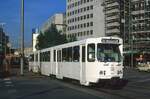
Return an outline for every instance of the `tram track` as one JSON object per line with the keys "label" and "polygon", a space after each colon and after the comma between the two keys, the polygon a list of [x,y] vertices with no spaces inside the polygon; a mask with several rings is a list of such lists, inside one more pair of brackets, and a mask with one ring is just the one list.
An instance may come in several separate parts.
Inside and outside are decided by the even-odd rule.
{"label": "tram track", "polygon": [[137,88],[141,89],[142,88],[143,89],[150,90],[150,87],[139,86],[135,85],[128,85],[127,87]]}
{"label": "tram track", "polygon": [[[113,99],[136,99],[133,97],[129,97],[129,96],[117,93],[112,92],[115,90],[111,89],[107,88],[109,89],[105,88],[107,89],[104,88],[100,88],[96,86],[93,87],[93,86],[88,87],[80,85],[79,83],[75,82],[68,82],[60,80],[58,81],[61,81],[63,84],[64,85],[68,87],[69,85],[69,88],[76,89],[78,89],[79,90],[78,87],[83,89],[80,90],[80,91],[82,90],[86,90],[90,91],[86,93],[92,92],[91,93],[95,92],[98,94],[96,95],[97,97],[99,93],[100,94],[106,95],[112,97],[116,97],[114,98]],[[108,99],[112,99],[113,98],[106,98]]]}
{"label": "tram track", "polygon": [[114,90],[108,90],[100,88],[94,88],[94,90],[98,90],[97,91],[105,93],[110,95],[119,96],[120,98],[127,99],[136,99],[125,95],[124,95],[112,92]]}
{"label": "tram track", "polygon": [[100,92],[106,93],[112,95],[118,96],[125,99],[135,99],[135,97],[138,97],[136,99],[141,99],[143,97],[147,97],[145,98],[150,97],[150,87],[139,86],[133,85],[127,85],[129,86],[125,86],[123,89],[117,90],[106,88],[95,88],[97,87],[93,88],[91,88]]}

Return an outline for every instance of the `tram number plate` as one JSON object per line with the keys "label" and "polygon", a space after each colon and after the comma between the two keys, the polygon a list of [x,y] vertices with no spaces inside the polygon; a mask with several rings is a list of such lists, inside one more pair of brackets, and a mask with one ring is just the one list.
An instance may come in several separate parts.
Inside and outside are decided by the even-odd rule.
{"label": "tram number plate", "polygon": [[111,71],[114,71],[114,67],[111,67]]}

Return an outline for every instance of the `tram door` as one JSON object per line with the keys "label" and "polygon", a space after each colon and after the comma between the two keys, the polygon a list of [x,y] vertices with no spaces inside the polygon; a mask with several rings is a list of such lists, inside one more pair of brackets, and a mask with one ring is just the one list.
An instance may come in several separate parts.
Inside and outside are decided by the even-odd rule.
{"label": "tram door", "polygon": [[62,54],[61,50],[57,50],[57,71],[56,69],[57,77],[61,79],[62,79],[62,72],[61,74],[62,65],[61,60]]}
{"label": "tram door", "polygon": [[85,45],[81,45],[80,48],[81,48],[80,53],[81,53],[80,56],[80,61],[81,59],[80,64],[81,64],[80,67],[81,65],[80,74],[80,83],[84,83],[86,80],[86,72],[85,74],[86,68],[86,57],[85,59],[86,55],[86,49]]}

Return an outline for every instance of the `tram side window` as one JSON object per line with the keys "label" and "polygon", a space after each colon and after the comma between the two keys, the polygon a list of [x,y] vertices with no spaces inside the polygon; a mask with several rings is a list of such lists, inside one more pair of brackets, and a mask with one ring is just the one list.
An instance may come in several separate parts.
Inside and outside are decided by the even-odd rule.
{"label": "tram side window", "polygon": [[73,48],[71,47],[67,48],[62,49],[62,61],[71,62],[72,62],[73,58]]}
{"label": "tram side window", "polygon": [[60,62],[61,62],[61,50],[57,51],[57,61]]}
{"label": "tram side window", "polygon": [[36,54],[36,63],[38,60],[38,54]]}
{"label": "tram side window", "polygon": [[72,62],[73,59],[72,54],[72,47],[69,47],[68,50],[68,61],[71,62]]}
{"label": "tram side window", "polygon": [[42,63],[43,59],[43,53],[40,53],[40,60]]}
{"label": "tram side window", "polygon": [[66,57],[65,55],[66,59],[65,57],[66,60],[65,61],[69,62],[69,49],[68,48],[64,49],[66,50]]}
{"label": "tram side window", "polygon": [[79,46],[75,46],[74,48],[73,46],[73,61],[75,62],[79,62],[80,53],[80,49]]}
{"label": "tram side window", "polygon": [[62,60],[68,62],[72,62],[72,47],[68,47],[70,48],[66,48],[62,49]]}
{"label": "tram side window", "polygon": [[48,62],[50,62],[50,51],[49,51],[45,54],[47,55],[46,60]]}
{"label": "tram side window", "polygon": [[85,46],[83,46],[82,49],[82,62],[85,62]]}
{"label": "tram side window", "polygon": [[66,48],[62,49],[62,61],[66,61],[66,49],[64,49]]}
{"label": "tram side window", "polygon": [[56,51],[55,49],[53,54],[54,62],[56,61]]}
{"label": "tram side window", "polygon": [[46,52],[40,53],[40,61],[43,62],[49,62],[50,60],[50,51]]}
{"label": "tram side window", "polygon": [[34,54],[30,55],[30,60],[31,62],[34,61]]}
{"label": "tram side window", "polygon": [[89,62],[94,62],[95,60],[95,44],[89,44],[88,47],[88,52],[87,53],[88,57],[87,58]]}

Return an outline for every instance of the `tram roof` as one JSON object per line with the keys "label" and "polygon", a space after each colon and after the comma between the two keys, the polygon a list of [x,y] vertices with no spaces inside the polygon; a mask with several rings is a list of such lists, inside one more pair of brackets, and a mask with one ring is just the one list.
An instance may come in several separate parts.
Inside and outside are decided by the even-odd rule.
{"label": "tram roof", "polygon": [[[82,40],[73,42],[67,43],[64,44],[51,47],[40,50],[42,52],[52,49],[56,49],[69,47],[76,46],[88,43],[92,43],[97,42],[101,39],[119,39],[120,43],[122,43],[122,39],[118,37],[101,37],[97,38],[89,38]],[[32,52],[34,53],[38,52],[37,50],[36,52]]]}

